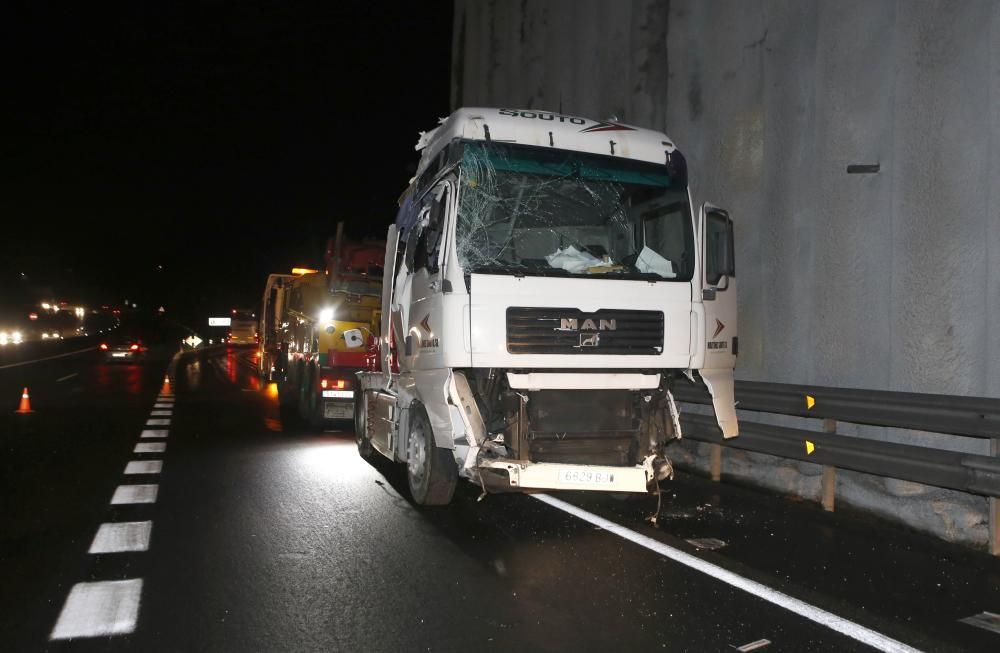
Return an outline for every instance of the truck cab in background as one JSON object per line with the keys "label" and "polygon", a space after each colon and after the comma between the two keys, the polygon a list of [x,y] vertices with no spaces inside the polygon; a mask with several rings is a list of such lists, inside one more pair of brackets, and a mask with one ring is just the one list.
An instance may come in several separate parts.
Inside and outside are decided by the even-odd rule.
{"label": "truck cab in background", "polygon": [[725,438],[738,435],[733,396],[733,369],[737,355],[736,292],[732,221],[724,210],[707,204],[695,212],[690,200],[685,159],[665,134],[623,124],[539,111],[467,108],[458,110],[420,140],[421,162],[387,238],[382,289],[380,366],[377,372],[361,373],[356,413],[358,448],[363,456],[378,454],[407,465],[409,486],[418,504],[449,503],[458,477],[468,478],[487,491],[562,489],[646,492],[672,473],[666,445],[682,435],[671,385],[701,379],[712,393],[717,419]]}
{"label": "truck cab in background", "polygon": [[325,271],[296,269],[294,275],[274,274],[269,276],[262,303],[261,339],[259,353],[259,370],[262,378],[278,383],[279,397],[284,407],[293,409],[300,418],[314,424],[329,420],[352,420],[357,371],[374,369],[378,359],[378,331],[380,319],[382,264],[385,246],[381,241],[352,242],[343,237],[342,222],[327,249]]}

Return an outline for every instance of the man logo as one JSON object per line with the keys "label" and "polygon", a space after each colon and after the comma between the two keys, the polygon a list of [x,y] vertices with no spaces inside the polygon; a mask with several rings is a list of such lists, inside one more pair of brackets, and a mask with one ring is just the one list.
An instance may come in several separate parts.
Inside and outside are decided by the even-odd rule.
{"label": "man logo", "polygon": [[599,331],[615,331],[617,327],[615,319],[600,319],[596,321],[593,319],[587,318],[580,324],[577,318],[561,318],[559,330],[566,331],[576,331],[580,330]]}
{"label": "man logo", "polygon": [[579,347],[595,347],[599,346],[600,335],[597,333],[589,334],[585,334],[581,333],[579,336]]}

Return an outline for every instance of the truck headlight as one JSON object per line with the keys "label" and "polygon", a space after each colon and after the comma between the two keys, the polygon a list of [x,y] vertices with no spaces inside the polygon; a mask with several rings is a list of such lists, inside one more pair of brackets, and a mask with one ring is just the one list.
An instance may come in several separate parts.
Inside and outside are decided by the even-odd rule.
{"label": "truck headlight", "polygon": [[319,322],[331,322],[334,317],[334,308],[325,308],[320,311],[319,316]]}

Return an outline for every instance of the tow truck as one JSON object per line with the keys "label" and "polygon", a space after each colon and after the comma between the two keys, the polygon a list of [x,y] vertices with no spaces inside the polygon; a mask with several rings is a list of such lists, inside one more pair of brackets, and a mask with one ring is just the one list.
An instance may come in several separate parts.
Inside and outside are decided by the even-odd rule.
{"label": "tow truck", "polygon": [[352,420],[354,411],[355,374],[360,370],[373,369],[377,359],[384,243],[377,241],[356,242],[345,239],[341,222],[335,238],[328,243],[324,271],[296,267],[291,274],[273,274],[268,277],[262,302],[258,357],[261,378],[278,383],[279,397],[284,408],[294,410],[300,418],[315,425],[327,420]]}

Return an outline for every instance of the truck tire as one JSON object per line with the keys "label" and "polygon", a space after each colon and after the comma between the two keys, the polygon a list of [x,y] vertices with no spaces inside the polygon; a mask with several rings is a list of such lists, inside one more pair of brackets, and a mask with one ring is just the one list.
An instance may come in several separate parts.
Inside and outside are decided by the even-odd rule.
{"label": "truck tire", "polygon": [[366,460],[371,460],[374,455],[374,450],[367,429],[367,407],[366,392],[360,389],[355,392],[354,419],[354,428],[358,451],[361,457]]}
{"label": "truck tire", "polygon": [[451,451],[436,446],[430,422],[423,405],[415,404],[410,411],[411,419],[407,445],[407,478],[412,497],[417,504],[426,506],[445,505],[451,502],[457,481],[457,467]]}

